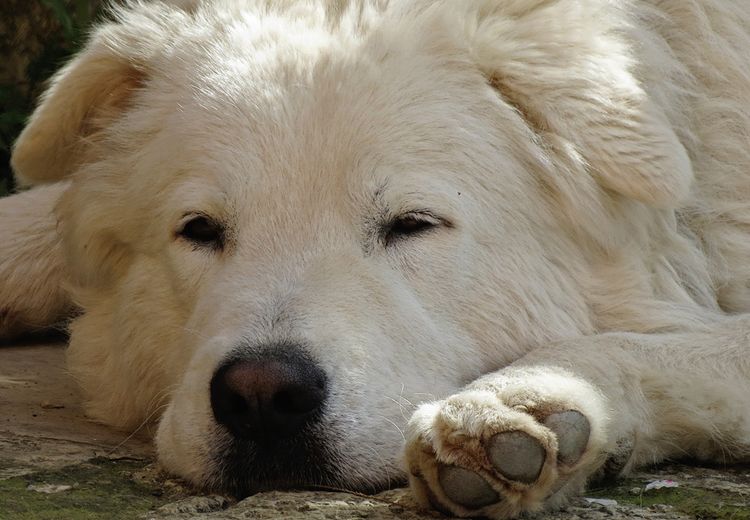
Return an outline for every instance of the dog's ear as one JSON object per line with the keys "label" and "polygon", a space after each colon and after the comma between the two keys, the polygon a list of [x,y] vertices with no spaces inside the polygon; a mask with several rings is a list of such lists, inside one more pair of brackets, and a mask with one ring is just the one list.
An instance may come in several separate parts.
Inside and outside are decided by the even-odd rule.
{"label": "dog's ear", "polygon": [[19,183],[25,185],[62,180],[87,160],[87,155],[98,134],[126,111],[138,89],[148,80],[149,62],[154,52],[166,35],[161,11],[168,9],[160,4],[150,7],[136,5],[135,9],[124,8],[114,13],[116,20],[102,25],[93,33],[85,48],[53,77],[39,104],[13,148],[12,165]]}
{"label": "dog's ear", "polygon": [[95,42],[56,74],[25,129],[20,135],[13,148],[12,163],[19,184],[34,184],[59,180],[67,176],[83,162],[87,152],[88,141],[112,119],[117,117],[126,108],[131,95],[140,85],[144,77],[142,71],[128,59]]}
{"label": "dog's ear", "polygon": [[545,1],[479,2],[468,27],[473,58],[491,83],[505,100],[517,109],[540,138],[550,137],[578,157],[603,188],[656,207],[674,207],[689,194],[693,176],[690,159],[664,113],[648,96],[634,75],[632,51],[626,40],[626,15],[615,2],[557,0]]}

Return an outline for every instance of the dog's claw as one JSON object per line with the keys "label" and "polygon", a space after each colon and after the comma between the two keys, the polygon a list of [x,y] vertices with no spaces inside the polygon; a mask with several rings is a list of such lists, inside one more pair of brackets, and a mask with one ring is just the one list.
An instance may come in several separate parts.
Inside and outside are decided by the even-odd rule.
{"label": "dog's claw", "polygon": [[481,475],[469,470],[455,466],[441,465],[438,470],[438,479],[444,493],[450,500],[469,509],[477,509],[497,502],[501,499],[498,494],[487,482]]}
{"label": "dog's claw", "polygon": [[552,414],[544,420],[544,424],[556,434],[558,442],[558,459],[562,464],[569,465],[573,465],[580,459],[584,452],[588,443],[590,434],[590,425],[588,419],[578,411],[571,410]]}
{"label": "dog's claw", "polygon": [[526,433],[519,431],[498,433],[490,439],[487,446],[488,455],[496,470],[508,479],[524,483],[531,483],[537,480],[542,469],[545,459],[545,451],[542,445],[535,439]]}

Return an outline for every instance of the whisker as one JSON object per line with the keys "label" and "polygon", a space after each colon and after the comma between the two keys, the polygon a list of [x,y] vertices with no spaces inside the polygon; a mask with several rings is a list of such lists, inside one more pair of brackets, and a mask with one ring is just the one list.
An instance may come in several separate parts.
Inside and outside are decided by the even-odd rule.
{"label": "whisker", "polygon": [[388,418],[382,415],[377,415],[395,427],[402,437],[405,443],[405,436],[402,430],[395,422]]}
{"label": "whisker", "polygon": [[385,396],[385,398],[393,402],[399,406],[399,410],[402,417],[406,422],[408,420],[406,416],[405,416],[403,404],[395,399],[387,396]]}
{"label": "whisker", "polygon": [[119,443],[109,451],[108,451],[106,455],[107,457],[111,456],[119,449],[123,446],[134,437],[137,433],[143,429],[157,413],[159,413],[164,409],[168,407],[168,403],[166,403],[155,408],[141,423],[138,427],[137,427],[129,434]]}

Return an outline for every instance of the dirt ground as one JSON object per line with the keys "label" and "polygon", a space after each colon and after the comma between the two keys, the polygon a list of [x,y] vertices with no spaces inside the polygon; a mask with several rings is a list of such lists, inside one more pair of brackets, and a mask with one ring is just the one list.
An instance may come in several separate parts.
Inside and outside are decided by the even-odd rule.
{"label": "dirt ground", "polygon": [[[413,520],[441,518],[437,513],[419,511],[407,490],[398,489],[372,496],[347,493],[307,491],[262,493],[237,502],[227,497],[199,494],[159,471],[155,463],[147,430],[133,435],[108,429],[86,419],[79,406],[75,385],[64,369],[64,348],[60,345],[0,346],[0,520],[134,519],[177,520],[200,518],[215,520],[253,519],[328,520],[338,519]],[[710,467],[673,464],[652,468],[612,484],[596,486],[565,510],[539,516],[553,520],[638,519],[664,520],[691,519],[750,520],[750,466]],[[659,481],[671,480],[668,486],[657,489]]]}

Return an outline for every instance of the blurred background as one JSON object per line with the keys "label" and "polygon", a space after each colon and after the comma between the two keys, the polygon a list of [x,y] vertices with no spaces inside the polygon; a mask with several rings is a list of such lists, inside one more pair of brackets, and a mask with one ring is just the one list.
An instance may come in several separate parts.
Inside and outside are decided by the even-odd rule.
{"label": "blurred background", "polygon": [[0,197],[13,190],[12,174],[9,163],[11,146],[32,110],[49,77],[81,46],[92,22],[102,15],[104,2],[100,0],[0,0],[0,84]]}

